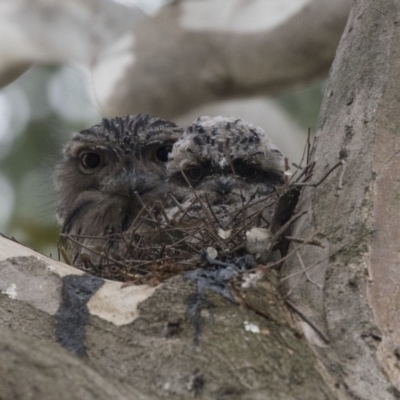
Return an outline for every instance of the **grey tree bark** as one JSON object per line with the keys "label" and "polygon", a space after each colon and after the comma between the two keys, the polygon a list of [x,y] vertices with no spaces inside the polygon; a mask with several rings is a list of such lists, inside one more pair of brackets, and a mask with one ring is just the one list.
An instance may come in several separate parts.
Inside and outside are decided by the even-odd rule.
{"label": "grey tree bark", "polygon": [[[65,396],[65,388],[70,385],[75,390],[77,399],[95,398],[104,386],[104,399],[111,393],[118,398],[137,399],[186,398],[255,399],[273,398],[280,399],[325,399],[335,398],[329,386],[322,377],[320,367],[315,356],[294,324],[277,289],[277,274],[271,270],[266,274],[254,273],[242,280],[232,281],[232,291],[240,304],[235,304],[219,295],[208,291],[199,296],[194,283],[179,276],[169,280],[155,289],[143,286],[132,286],[121,288],[121,284],[86,275],[76,269],[39,255],[2,237],[1,243],[0,282],[1,298],[0,317],[4,347],[0,380],[2,399],[29,398],[29,393],[36,391],[38,398],[48,399]],[[30,375],[30,379],[21,381],[21,373]],[[20,254],[16,257],[4,258],[8,253]],[[64,349],[77,356],[72,357]]]}
{"label": "grey tree bark", "polygon": [[340,159],[346,160],[347,167],[340,196],[335,198],[339,172],[316,188],[305,188],[298,209],[308,210],[307,217],[297,223],[293,234],[299,236],[317,235],[325,244],[325,249],[305,247],[299,252],[306,266],[312,266],[320,260],[325,260],[308,271],[310,279],[321,285],[321,289],[299,273],[301,267],[296,256],[290,259],[283,271],[284,287],[283,293],[291,292],[289,299],[329,337],[329,343],[323,343],[309,328],[305,330],[308,339],[338,386],[344,388],[349,395],[364,399],[382,399],[397,398],[400,392],[399,367],[400,322],[399,305],[400,288],[399,259],[399,240],[400,215],[398,208],[399,181],[397,177],[400,167],[398,130],[400,123],[399,103],[400,83],[400,4],[395,1],[356,1],[332,67],[321,110],[312,159],[316,162],[315,182],[322,177],[326,170]]}
{"label": "grey tree bark", "polygon": [[[94,398],[103,390],[105,398],[148,399],[173,398],[230,399],[394,399],[400,396],[399,367],[399,294],[398,243],[400,220],[397,203],[400,183],[396,173],[400,162],[400,143],[397,137],[400,114],[397,110],[399,89],[400,42],[399,37],[400,5],[394,0],[355,1],[332,69],[322,109],[312,158],[316,163],[312,181],[317,182],[340,159],[347,163],[339,198],[335,195],[341,172],[339,168],[317,187],[304,187],[297,211],[307,210],[307,214],[295,224],[292,235],[302,238],[316,237],[324,243],[325,249],[298,244],[298,253],[292,246],[293,255],[279,273],[263,269],[234,279],[229,286],[239,305],[207,290],[201,297],[194,283],[177,275],[157,288],[131,286],[123,288],[119,284],[84,275],[79,271],[42,256],[4,238],[0,238],[0,327],[3,351],[0,372],[0,392],[3,399],[27,398],[34,392],[41,398],[65,397],[66,388],[76,388],[78,399]],[[21,375],[30,373],[31,379],[21,379]]]}

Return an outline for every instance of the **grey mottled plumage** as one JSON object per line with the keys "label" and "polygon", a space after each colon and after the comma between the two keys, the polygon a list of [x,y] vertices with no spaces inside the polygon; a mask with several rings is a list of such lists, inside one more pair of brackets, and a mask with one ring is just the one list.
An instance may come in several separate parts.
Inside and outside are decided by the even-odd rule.
{"label": "grey mottled plumage", "polygon": [[[273,208],[272,204],[274,200],[275,187],[279,184],[283,183],[284,157],[262,129],[240,119],[236,118],[214,117],[201,117],[185,130],[183,135],[174,145],[167,166],[169,187],[181,204],[185,205],[191,204],[196,196],[211,206],[223,229],[231,227],[234,222],[233,217],[236,209],[237,221],[244,218],[244,214],[249,215],[260,210],[264,219],[270,218]],[[179,209],[175,207],[169,211],[170,217]],[[188,222],[195,212],[189,212],[186,219]]]}
{"label": "grey mottled plumage", "polygon": [[92,262],[98,262],[100,258],[85,248],[112,251],[123,252],[123,244],[112,240],[112,235],[127,231],[142,206],[141,200],[146,204],[150,204],[164,195],[165,167],[172,144],[182,135],[182,130],[171,122],[147,115],[133,115],[122,118],[105,119],[99,124],[75,134],[64,150],[64,159],[57,167],[54,179],[57,196],[57,215],[63,234],[68,235],[82,244],[78,244],[71,240],[65,240],[65,246],[74,265],[80,264],[82,254],[89,255]]}

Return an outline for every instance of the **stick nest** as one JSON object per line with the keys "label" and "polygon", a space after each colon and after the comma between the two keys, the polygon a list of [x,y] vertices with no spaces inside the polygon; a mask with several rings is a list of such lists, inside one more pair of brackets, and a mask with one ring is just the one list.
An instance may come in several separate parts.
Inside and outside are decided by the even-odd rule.
{"label": "stick nest", "polygon": [[[313,165],[303,168],[295,183],[287,182],[271,194],[262,198],[255,195],[246,203],[233,207],[226,206],[226,213],[216,215],[207,198],[201,200],[197,195],[190,204],[183,205],[178,203],[171,193],[165,202],[157,201],[151,206],[144,205],[127,232],[116,233],[99,237],[93,237],[73,235],[63,235],[64,239],[82,247],[82,252],[73,265],[86,272],[103,278],[125,282],[125,284],[145,284],[156,285],[174,275],[201,267],[204,260],[199,256],[200,251],[205,249],[217,259],[228,261],[246,253],[246,232],[255,227],[268,229],[273,233],[271,251],[279,245],[294,219],[293,214],[301,188],[311,178]],[[172,215],[164,210],[167,203],[170,208],[172,203],[177,211]],[[64,258],[68,259],[62,246],[61,248]],[[87,245],[87,238],[92,245]]]}

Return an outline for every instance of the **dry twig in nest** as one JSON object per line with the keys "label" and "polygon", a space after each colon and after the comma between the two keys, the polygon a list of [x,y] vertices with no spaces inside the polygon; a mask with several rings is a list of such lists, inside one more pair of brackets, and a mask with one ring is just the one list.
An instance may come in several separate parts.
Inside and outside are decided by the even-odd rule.
{"label": "dry twig in nest", "polygon": [[[304,167],[299,166],[297,172],[272,194],[262,197],[255,194],[245,203],[225,207],[226,211],[217,213],[207,197],[201,198],[195,193],[194,199],[186,204],[180,204],[171,192],[164,202],[157,201],[151,206],[144,206],[131,225],[128,231],[90,238],[91,246],[86,246],[85,241],[88,237],[77,235],[64,235],[65,238],[79,244],[85,251],[75,263],[76,267],[95,275],[104,278],[137,284],[150,284],[155,285],[181,272],[200,268],[202,262],[199,254],[201,250],[208,249],[212,252],[214,257],[223,261],[235,259],[245,253],[246,233],[253,228],[262,228],[272,232],[267,255],[277,248],[281,250],[282,259],[266,265],[277,266],[285,259],[289,241],[294,241],[306,245],[322,245],[313,238],[302,239],[289,236],[291,224],[306,213],[294,213],[300,192],[304,186],[316,187],[320,182],[313,185],[310,181],[315,164],[311,163]],[[331,169],[330,173],[339,166],[344,166],[341,161]],[[100,262],[92,263],[91,255]],[[98,240],[99,245],[92,245]],[[321,181],[326,180],[326,174]],[[343,173],[340,178],[340,187]]]}
{"label": "dry twig in nest", "polygon": [[[80,245],[86,251],[79,258],[75,266],[89,273],[105,278],[138,284],[147,283],[156,284],[180,272],[198,268],[201,259],[198,255],[200,251],[211,247],[216,250],[222,259],[239,255],[242,250],[247,231],[253,227],[269,228],[269,223],[263,214],[266,209],[273,207],[277,199],[277,193],[268,196],[253,198],[237,207],[228,208],[222,216],[215,213],[212,206],[207,198],[203,199],[197,197],[188,204],[176,206],[175,212],[171,213],[170,205],[177,203],[172,193],[163,204],[158,200],[152,207],[144,206],[128,231],[99,237],[90,237],[79,235],[62,235],[68,240]],[[90,239],[90,243],[94,243],[98,240],[99,245],[85,246],[85,239]],[[96,259],[100,258],[100,263],[94,264],[91,260],[91,253]],[[168,203],[170,212],[165,210]]]}

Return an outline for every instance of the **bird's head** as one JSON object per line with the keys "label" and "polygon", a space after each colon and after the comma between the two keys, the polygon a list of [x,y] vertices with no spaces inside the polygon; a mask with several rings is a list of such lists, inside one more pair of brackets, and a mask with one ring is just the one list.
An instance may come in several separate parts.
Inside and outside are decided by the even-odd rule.
{"label": "bird's head", "polygon": [[[173,144],[181,136],[182,130],[171,122],[146,115],[133,115],[123,118],[105,119],[99,124],[75,134],[64,150],[64,158],[56,169],[54,179],[57,195],[57,217],[65,232],[70,232],[72,226],[79,225],[82,234],[101,234],[110,229],[125,231],[144,204],[154,202],[162,192],[165,179],[165,166]],[[76,227],[72,230],[77,231]]]}
{"label": "bird's head", "polygon": [[184,201],[193,196],[193,189],[200,196],[207,196],[212,204],[235,204],[248,201],[251,196],[265,197],[274,192],[275,187],[283,182],[284,161],[282,153],[275,146],[262,129],[237,118],[213,117],[200,117],[190,126],[186,129],[180,140],[175,143],[167,164],[168,179],[169,185],[176,191],[176,196],[180,201]]}

